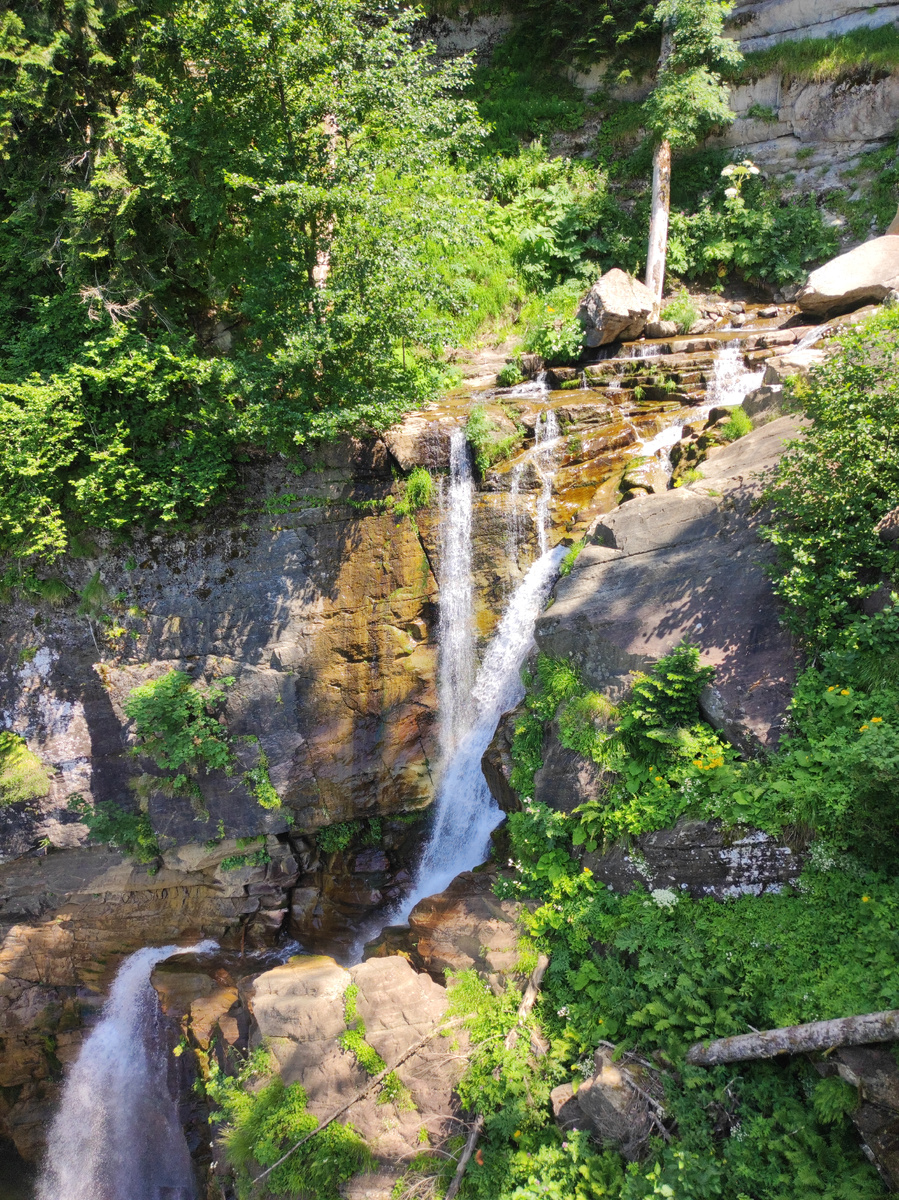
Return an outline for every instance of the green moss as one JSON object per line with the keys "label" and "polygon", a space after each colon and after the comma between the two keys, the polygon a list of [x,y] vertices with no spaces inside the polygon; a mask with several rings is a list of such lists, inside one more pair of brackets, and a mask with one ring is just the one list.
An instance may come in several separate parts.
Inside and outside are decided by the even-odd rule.
{"label": "green moss", "polygon": [[39,799],[50,792],[50,775],[38,757],[28,750],[24,740],[12,732],[2,731],[0,735],[0,806]]}
{"label": "green moss", "polygon": [[747,83],[770,74],[778,74],[787,82],[796,79],[818,82],[837,81],[869,77],[876,72],[892,71],[899,67],[899,30],[893,25],[884,25],[877,28],[861,28],[839,36],[782,41],[766,50],[745,54],[743,65],[734,77],[736,82]]}

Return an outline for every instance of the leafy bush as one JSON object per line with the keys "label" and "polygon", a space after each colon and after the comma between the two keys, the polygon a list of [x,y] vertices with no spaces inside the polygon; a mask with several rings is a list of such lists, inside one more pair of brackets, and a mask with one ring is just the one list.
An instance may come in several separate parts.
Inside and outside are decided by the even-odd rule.
{"label": "leafy bush", "polygon": [[[580,539],[572,544],[566,553],[559,567],[559,572],[561,576],[565,576],[569,575],[578,557],[586,544],[586,539]],[[571,452],[571,447],[569,444],[569,452]]]}
{"label": "leafy bush", "polygon": [[516,432],[504,434],[481,405],[476,405],[471,410],[465,426],[466,437],[474,452],[477,469],[483,475],[497,462],[509,457],[522,440],[522,433]]}
{"label": "leafy bush", "polygon": [[579,360],[583,346],[583,329],[576,317],[567,318],[563,315],[557,315],[555,308],[548,304],[541,319],[527,330],[524,341],[524,349],[538,355],[548,364],[559,365],[571,365]]}
{"label": "leafy bush", "polygon": [[221,678],[222,688],[199,688],[186,672],[173,670],[160,678],[133,689],[125,705],[126,716],[133,721],[137,746],[134,752],[146,754],[161,768],[178,772],[171,781],[175,790],[195,790],[196,786],[191,777],[199,771],[223,770],[230,775],[233,771],[235,759],[227,730],[217,717],[226,700],[225,689],[235,683],[232,677]]}
{"label": "leafy bush", "polygon": [[699,318],[699,312],[686,290],[682,290],[664,306],[661,312],[661,320],[677,322],[679,332],[686,334]]}
{"label": "leafy bush", "polygon": [[497,373],[496,380],[498,386],[504,388],[509,387],[513,387],[524,381],[524,377],[517,362],[508,363]]}
{"label": "leafy bush", "polygon": [[895,453],[894,434],[899,422],[899,311],[888,309],[838,337],[838,350],[806,381],[796,381],[792,392],[813,424],[803,429],[784,455],[767,494],[775,517],[764,533],[777,549],[777,566],[773,574],[774,589],[786,606],[786,618],[797,637],[807,644],[823,643],[857,614],[863,598],[878,587],[883,576],[893,578],[899,569],[895,547],[881,542],[874,530],[878,520],[899,503],[899,458]]}
{"label": "leafy bush", "polygon": [[307,1110],[307,1095],[299,1083],[286,1086],[278,1075],[265,1082],[271,1072],[268,1051],[258,1051],[239,1067],[234,1075],[226,1075],[213,1058],[205,1085],[207,1093],[218,1109],[211,1119],[222,1123],[220,1130],[228,1161],[234,1173],[239,1200],[249,1200],[250,1195],[276,1196],[313,1194],[321,1200],[340,1200],[343,1182],[374,1165],[369,1149],[350,1124],[331,1123],[267,1176],[264,1187],[253,1183],[261,1168],[270,1167],[297,1141],[317,1129],[319,1120]]}
{"label": "leafy bush", "polygon": [[69,810],[79,814],[81,821],[87,826],[91,840],[112,846],[141,863],[152,863],[159,857],[160,849],[147,812],[127,812],[113,802],[99,802],[93,806],[83,796],[77,795],[71,798],[68,804]]}
{"label": "leafy bush", "polygon": [[50,789],[50,776],[38,757],[28,750],[24,739],[9,731],[1,730],[0,735],[0,807],[10,804],[36,800],[47,795]]}
{"label": "leafy bush", "polygon": [[726,441],[731,442],[740,438],[752,431],[753,425],[752,420],[741,407],[732,408],[729,418],[725,424],[721,426],[721,432]]}
{"label": "leafy bush", "polygon": [[361,821],[349,821],[334,824],[318,830],[315,836],[319,849],[329,854],[345,850],[361,829]]}
{"label": "leafy bush", "polygon": [[404,492],[401,500],[394,505],[395,514],[401,516],[411,516],[432,503],[435,489],[433,479],[429,471],[425,467],[419,466],[413,469],[405,481]]}

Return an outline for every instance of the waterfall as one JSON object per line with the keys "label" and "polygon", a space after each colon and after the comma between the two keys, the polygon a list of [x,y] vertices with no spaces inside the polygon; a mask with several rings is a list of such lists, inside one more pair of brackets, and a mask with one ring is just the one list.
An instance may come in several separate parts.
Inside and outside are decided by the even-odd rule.
{"label": "waterfall", "polygon": [[550,524],[550,507],[554,474],[554,452],[555,444],[561,435],[556,413],[550,408],[543,413],[543,422],[541,423],[539,413],[535,426],[535,461],[541,476],[542,486],[537,506],[537,530],[540,555],[547,553]]}
{"label": "waterfall", "polygon": [[507,557],[513,565],[517,567],[519,555],[525,536],[525,527],[524,514],[521,507],[520,485],[524,467],[524,463],[520,462],[513,467],[510,478],[509,505],[509,515],[506,548]]}
{"label": "waterfall", "polygon": [[708,390],[707,403],[701,411],[708,412],[712,407],[739,406],[750,392],[761,385],[765,370],[752,371],[747,369],[744,360],[744,353],[738,341],[734,340],[724,345],[718,352],[715,358],[713,379]]}
{"label": "waterfall", "polygon": [[440,598],[438,631],[439,663],[440,746],[442,761],[447,762],[467,728],[467,711],[474,678],[475,656],[473,617],[474,603],[474,587],[472,573],[472,506],[474,486],[465,431],[459,427],[451,434],[449,479],[441,489],[440,554]]}
{"label": "waterfall", "polygon": [[195,1200],[196,1194],[192,1164],[176,1106],[167,1086],[167,1059],[159,1028],[159,1004],[149,979],[154,965],[175,953],[209,951],[217,946],[208,940],[187,949],[172,945],[140,950],[123,960],[97,1025],[87,1037],[64,1085],[60,1107],[49,1132],[47,1155],[37,1193],[38,1200]]}
{"label": "waterfall", "polygon": [[402,922],[420,898],[442,891],[457,874],[481,864],[487,858],[490,834],[502,817],[483,776],[481,758],[490,743],[501,715],[518,703],[524,693],[519,671],[533,644],[534,623],[543,608],[566,548],[560,546],[547,552],[534,562],[513,595],[485,654],[466,708],[466,728],[454,751],[445,762],[435,806],[434,826],[417,872],[413,891],[390,919]]}

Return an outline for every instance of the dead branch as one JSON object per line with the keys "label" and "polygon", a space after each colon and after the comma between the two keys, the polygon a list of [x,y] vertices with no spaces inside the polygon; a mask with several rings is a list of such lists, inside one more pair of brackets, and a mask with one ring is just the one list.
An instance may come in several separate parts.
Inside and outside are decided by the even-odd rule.
{"label": "dead branch", "polygon": [[825,1050],[841,1046],[865,1044],[875,1042],[899,1041],[899,1009],[898,1009],[757,1032],[717,1040],[708,1044],[698,1043],[691,1046],[687,1054],[687,1062],[693,1065],[708,1066],[731,1062],[769,1058],[781,1054],[793,1054]]}
{"label": "dead branch", "polygon": [[257,1176],[252,1184],[254,1188],[267,1176],[304,1145],[380,1084],[389,1074],[397,1069],[404,1061],[423,1047],[429,1041],[439,1034],[461,1024],[460,1018],[455,1018],[430,1031],[400,1055],[395,1062],[370,1079],[367,1084],[348,1101],[326,1119],[314,1130],[299,1140],[273,1164]]}
{"label": "dead branch", "polygon": [[[549,962],[548,956],[540,954],[518,1009],[516,1022],[504,1039],[505,1050],[511,1050],[516,1043],[522,1028],[534,1006]],[[445,1196],[445,1200],[454,1200],[462,1181],[466,1167],[475,1149],[484,1125],[484,1115],[479,1115],[472,1126],[468,1139],[461,1155],[453,1178]],[[494,1077],[499,1078],[500,1068],[494,1069]]]}

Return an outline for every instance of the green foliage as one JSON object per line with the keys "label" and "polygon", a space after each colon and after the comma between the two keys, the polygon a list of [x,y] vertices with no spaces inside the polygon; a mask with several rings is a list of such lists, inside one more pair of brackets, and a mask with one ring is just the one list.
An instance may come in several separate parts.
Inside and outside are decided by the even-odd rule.
{"label": "green foliage", "polygon": [[881,542],[874,530],[878,520],[899,503],[899,460],[895,448],[895,431],[899,425],[899,312],[889,309],[839,336],[837,352],[806,381],[796,381],[792,393],[814,424],[802,430],[783,457],[768,492],[775,518],[765,533],[778,552],[773,588],[787,606],[786,619],[797,636],[808,644],[825,643],[834,631],[853,619],[864,596],[875,590],[883,576],[893,578],[897,572],[896,547]]}
{"label": "green foliage", "polygon": [[752,420],[745,412],[742,407],[736,407],[731,410],[729,418],[721,428],[722,435],[728,443],[740,438],[751,432],[753,427]]}
{"label": "green foliage", "polygon": [[872,28],[861,28],[836,36],[781,41],[765,50],[747,53],[735,76],[735,81],[748,83],[770,74],[780,75],[785,85],[794,80],[863,82],[883,71],[892,72],[899,64],[899,32],[893,24]]}
{"label": "green foliage", "polygon": [[699,312],[685,288],[667,302],[661,313],[661,320],[677,322],[679,332],[686,334],[699,318]]}
{"label": "green foliage", "polygon": [[[366,1026],[357,1009],[358,985],[349,984],[344,994],[344,1018],[348,1029],[338,1039],[340,1047],[353,1055],[360,1066],[371,1076],[376,1076],[385,1070],[386,1064],[377,1052],[365,1039]],[[416,1108],[410,1092],[395,1071],[390,1071],[380,1085],[378,1103],[393,1103],[402,1111],[411,1111]]]}
{"label": "green foliage", "polygon": [[513,387],[525,380],[517,361],[506,364],[497,374],[496,379],[497,385],[504,388],[509,387]]}
{"label": "green foliage", "polygon": [[[64,548],[71,523],[117,528],[135,521],[182,521],[216,501],[248,443],[276,451],[341,432],[381,428],[430,393],[438,378],[428,356],[437,347],[457,291],[430,263],[451,245],[472,252],[471,187],[450,160],[473,149],[482,133],[472,105],[458,97],[470,70],[463,62],[440,67],[411,35],[414,17],[407,13],[370,22],[355,0],[301,6],[266,0],[247,9],[233,0],[159,6],[142,1],[125,9],[63,5],[45,15],[16,3],[7,21],[0,182],[8,221],[1,244],[0,484],[8,501],[0,518],[0,548],[52,557]],[[316,281],[316,265],[327,255],[328,278]]]}
{"label": "green foliage", "polygon": [[[563,558],[559,568],[560,575],[565,576],[569,575],[578,557],[586,544],[586,539],[580,539],[571,545]],[[579,447],[573,451],[569,443],[569,452],[578,452]]]}
{"label": "green foliage", "polygon": [[357,821],[349,821],[334,824],[318,830],[315,835],[318,848],[325,853],[330,854],[345,850],[360,830],[361,823]]}
{"label": "green foliage", "polygon": [[228,774],[233,773],[235,758],[226,726],[219,721],[218,714],[226,702],[225,689],[235,683],[232,677],[222,678],[222,688],[201,688],[184,672],[173,670],[160,678],[131,690],[125,705],[126,716],[133,721],[137,747],[135,752],[147,755],[162,769],[177,772],[171,782],[176,791],[192,791],[197,788],[193,777],[199,772],[223,770]]}
{"label": "green foliage", "polygon": [[825,1124],[836,1124],[844,1117],[850,1114],[859,1106],[859,1092],[842,1080],[839,1075],[823,1078],[816,1084],[813,1094],[813,1107],[818,1120]]}
{"label": "green foliage", "polygon": [[424,467],[419,466],[414,468],[404,482],[404,492],[402,498],[394,505],[393,512],[399,516],[411,516],[432,503],[435,489],[433,479],[429,471]]}
{"label": "green foliage", "polygon": [[39,758],[28,750],[23,738],[10,731],[2,730],[0,734],[0,808],[10,804],[31,801],[46,796],[50,789],[50,776]]}
{"label": "green foliage", "polygon": [[577,318],[558,315],[553,305],[547,305],[541,318],[528,329],[524,342],[524,348],[528,351],[539,355],[547,364],[560,365],[571,365],[579,360],[583,346],[583,329]]}
{"label": "green foliage", "polygon": [[711,0],[663,0],[657,5],[656,16],[670,32],[670,51],[657,76],[655,87],[643,104],[642,123],[656,141],[667,140],[674,149],[693,146],[715,127],[729,125],[735,118],[729,106],[729,89],[722,79],[721,72],[734,70],[743,60],[735,40],[723,36],[723,21],[731,6]]}
{"label": "green foliage", "polygon": [[746,114],[749,118],[761,121],[770,124],[777,123],[779,119],[779,113],[772,107],[756,103],[749,107]]}
{"label": "green foliage", "polygon": [[354,1175],[372,1167],[373,1160],[363,1140],[350,1125],[330,1124],[266,1177],[264,1190],[252,1182],[261,1168],[272,1166],[295,1142],[317,1129],[318,1119],[308,1112],[306,1092],[298,1083],[286,1087],[278,1075],[265,1082],[271,1070],[267,1051],[258,1051],[241,1064],[234,1075],[226,1075],[213,1059],[205,1090],[218,1109],[212,1119],[222,1123],[220,1132],[241,1200],[248,1200],[251,1195],[285,1196],[314,1195],[321,1200],[339,1200],[342,1193],[341,1185]]}
{"label": "green foliage", "polygon": [[477,469],[483,476],[492,465],[510,456],[521,443],[522,435],[517,431],[505,435],[491,418],[483,406],[477,404],[471,410],[465,426],[466,437],[474,452]]}
{"label": "green foliage", "polygon": [[269,759],[260,745],[256,766],[246,771],[243,776],[246,786],[260,806],[267,809],[281,808],[281,799],[273,785],[269,773]]}
{"label": "green foliage", "polygon": [[509,782],[520,796],[529,797],[533,795],[533,776],[542,764],[542,748],[546,723],[551,720],[560,704],[580,691],[580,679],[575,669],[566,660],[555,660],[541,653],[536,659],[536,673],[533,677],[524,672],[523,677],[527,690],[523,709],[516,718],[511,751],[513,767]]}
{"label": "green foliage", "polygon": [[148,814],[142,811],[127,812],[113,802],[99,802],[93,806],[82,796],[74,795],[68,803],[69,810],[78,814],[82,822],[87,826],[91,840],[112,846],[141,863],[152,863],[159,857],[160,851]]}

